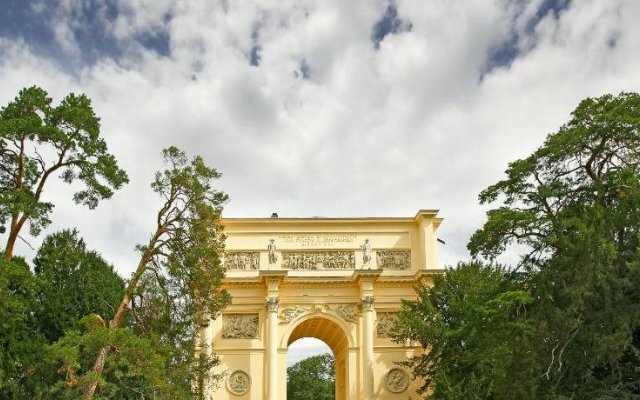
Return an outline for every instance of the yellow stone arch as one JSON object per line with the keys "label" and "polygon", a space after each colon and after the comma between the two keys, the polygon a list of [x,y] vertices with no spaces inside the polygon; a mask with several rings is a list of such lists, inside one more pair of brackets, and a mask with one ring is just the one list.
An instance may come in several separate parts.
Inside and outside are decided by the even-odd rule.
{"label": "yellow stone arch", "polygon": [[223,219],[227,236],[224,261],[227,273],[223,286],[232,294],[233,302],[203,333],[203,337],[222,361],[215,372],[225,372],[227,377],[222,385],[210,388],[211,397],[216,399],[253,400],[278,400],[286,398],[286,366],[288,346],[301,337],[315,337],[324,341],[333,351],[336,361],[336,399],[405,399],[414,394],[416,385],[408,380],[408,372],[398,368],[395,363],[415,354],[419,348],[405,346],[392,342],[387,333],[396,312],[400,309],[402,299],[415,298],[414,285],[419,281],[429,280],[432,274],[441,272],[437,264],[437,230],[441,222],[435,210],[420,210],[415,217],[401,218],[301,218]]}

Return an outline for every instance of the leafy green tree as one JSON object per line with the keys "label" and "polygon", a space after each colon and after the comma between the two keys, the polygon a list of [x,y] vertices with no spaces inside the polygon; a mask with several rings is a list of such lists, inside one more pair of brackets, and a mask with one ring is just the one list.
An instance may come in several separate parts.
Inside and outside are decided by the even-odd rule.
{"label": "leafy green tree", "polygon": [[44,390],[44,383],[36,372],[46,345],[46,338],[40,333],[39,322],[35,317],[34,312],[37,304],[38,282],[29,269],[25,261],[19,257],[14,257],[10,262],[0,255],[0,398],[7,399],[27,399],[34,398]]}
{"label": "leafy green tree", "polygon": [[[230,300],[228,293],[220,288],[224,272],[220,259],[224,237],[219,215],[228,196],[212,187],[212,181],[220,176],[216,170],[207,166],[199,156],[189,162],[185,154],[173,146],[162,151],[169,169],[157,173],[151,188],[164,200],[156,216],[154,230],[147,244],[138,247],[141,258],[109,323],[96,316],[84,320],[84,330],[66,335],[53,348],[51,361],[59,363],[65,381],[61,386],[68,397],[81,396],[85,399],[108,396],[126,385],[133,391],[163,398],[188,398],[202,395],[202,391],[214,377],[208,375],[211,367],[218,361],[196,340],[200,331]],[[133,317],[134,327],[127,327],[123,324],[128,313]],[[198,381],[203,385],[191,385]]]}
{"label": "leafy green tree", "polygon": [[49,235],[45,238],[34,260],[35,273],[41,283],[38,296],[37,319],[41,325],[41,329],[51,344],[60,338],[66,330],[78,328],[79,319],[90,314],[96,314],[108,319],[115,312],[124,292],[124,281],[114,270],[97,252],[87,250],[84,241],[78,237],[77,230],[65,230]]}
{"label": "leafy green tree", "polygon": [[583,100],[572,114],[570,121],[548,137],[543,145],[528,157],[509,164],[505,179],[489,187],[480,194],[481,203],[499,203],[499,207],[489,211],[487,223],[472,236],[469,247],[473,255],[494,259],[510,245],[519,244],[526,248],[519,266],[526,273],[529,290],[534,300],[530,316],[537,322],[536,334],[530,342],[530,379],[516,384],[536,388],[538,398],[592,398],[596,399],[640,398],[640,271],[640,95],[632,92]]}
{"label": "leafy green tree", "polygon": [[412,357],[402,364],[413,372],[413,376],[421,379],[420,393],[431,399],[527,399],[527,394],[511,386],[513,374],[520,366],[522,339],[533,331],[533,326],[527,318],[527,305],[532,301],[521,284],[513,283],[502,268],[473,263],[459,263],[457,268],[448,268],[444,274],[434,276],[433,286],[417,287],[418,300],[414,301],[405,300],[397,321],[393,336],[396,341],[403,342],[408,339],[419,344],[425,350],[423,354]]}
{"label": "leafy green tree", "polygon": [[59,176],[66,183],[80,181],[85,186],[73,195],[74,202],[95,208],[100,200],[111,197],[114,189],[118,189],[128,181],[126,173],[118,167],[116,160],[107,150],[107,145],[100,135],[100,123],[92,108],[90,99],[84,95],[69,94],[56,106],[52,105],[52,100],[43,89],[34,86],[22,90],[14,100],[0,110],[0,225],[10,221],[4,257],[11,260],[15,243],[24,224],[28,221],[31,234],[36,235],[50,223],[49,214],[55,205],[42,199],[42,195],[49,178]]}
{"label": "leafy green tree", "polygon": [[329,353],[306,358],[287,368],[287,400],[326,400],[335,399],[335,374],[334,357]]}

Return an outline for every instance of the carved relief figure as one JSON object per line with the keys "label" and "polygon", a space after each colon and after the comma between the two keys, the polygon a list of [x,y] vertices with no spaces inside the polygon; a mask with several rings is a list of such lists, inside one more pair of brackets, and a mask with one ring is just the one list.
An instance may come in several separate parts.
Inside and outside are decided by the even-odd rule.
{"label": "carved relief figure", "polygon": [[277,260],[277,255],[276,251],[277,251],[274,239],[270,239],[269,242],[267,249],[268,249],[268,262],[271,266],[272,265],[276,264]]}
{"label": "carved relief figure", "polygon": [[355,257],[353,252],[349,251],[315,251],[313,252],[283,252],[282,269],[305,270],[316,270],[320,269],[337,270],[355,269]]}
{"label": "carved relief figure", "polygon": [[355,305],[341,305],[336,308],[336,312],[340,317],[346,321],[351,322],[355,322],[357,314],[357,309]]}
{"label": "carved relief figure", "polygon": [[225,252],[225,267],[229,270],[255,270],[259,269],[259,252]]}
{"label": "carved relief figure", "polygon": [[411,260],[411,252],[408,250],[378,250],[376,253],[377,264],[379,269],[384,269],[405,270],[410,268]]}
{"label": "carved relief figure", "polygon": [[249,390],[251,381],[249,375],[243,371],[238,370],[232,373],[229,377],[227,381],[227,387],[232,394],[239,396],[246,394]]}
{"label": "carved relief figure", "polygon": [[222,339],[253,339],[258,337],[258,327],[259,319],[258,314],[223,314],[223,320]]}
{"label": "carved relief figure", "polygon": [[289,322],[295,318],[303,313],[310,311],[310,307],[303,307],[296,305],[297,306],[284,308],[279,317],[283,322]]}
{"label": "carved relief figure", "polygon": [[397,313],[393,312],[377,312],[377,324],[376,331],[378,337],[390,337],[390,332],[394,331],[397,315]]}
{"label": "carved relief figure", "polygon": [[363,268],[367,267],[370,268],[371,266],[371,259],[372,251],[371,246],[369,242],[369,239],[367,238],[362,246],[361,246],[363,254]]}
{"label": "carved relief figure", "polygon": [[387,374],[385,381],[387,387],[391,392],[395,393],[399,393],[405,391],[408,387],[409,380],[408,375],[405,371],[399,368],[392,368]]}

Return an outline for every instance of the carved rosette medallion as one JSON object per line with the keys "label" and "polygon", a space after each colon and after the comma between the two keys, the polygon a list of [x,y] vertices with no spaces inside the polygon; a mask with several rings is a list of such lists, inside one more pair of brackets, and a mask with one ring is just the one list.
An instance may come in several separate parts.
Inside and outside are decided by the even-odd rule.
{"label": "carved rosette medallion", "polygon": [[246,394],[249,390],[251,385],[251,381],[250,377],[245,371],[237,370],[230,374],[227,380],[227,388],[233,395],[240,396]]}
{"label": "carved rosette medallion", "polygon": [[395,312],[378,312],[377,315],[377,328],[376,326],[377,337],[384,338],[390,337],[390,334],[394,329],[396,325],[397,313]]}
{"label": "carved rosette medallion", "polygon": [[282,268],[294,270],[347,270],[355,268],[355,255],[353,251],[312,251],[308,252],[288,251],[282,251]]}
{"label": "carved rosette medallion", "polygon": [[227,270],[255,270],[259,269],[259,252],[249,252],[234,251],[230,252],[225,252],[224,263]]}
{"label": "carved rosette medallion", "polygon": [[399,368],[392,368],[387,374],[385,380],[386,386],[388,390],[394,393],[399,393],[404,392],[408,388],[409,382],[409,377],[407,373],[403,369]]}
{"label": "carved rosette medallion", "polygon": [[279,317],[283,323],[287,323],[291,321],[300,315],[306,312],[310,312],[310,307],[302,307],[297,305],[292,307],[287,307],[282,310]]}
{"label": "carved rosette medallion", "polygon": [[259,318],[258,314],[223,314],[223,320],[222,339],[254,339],[258,337],[258,328]]}
{"label": "carved rosette medallion", "polygon": [[277,313],[279,305],[279,298],[277,297],[270,297],[266,299],[265,305],[268,311],[271,312],[275,312]]}
{"label": "carved rosette medallion", "polygon": [[411,250],[377,250],[376,253],[376,258],[378,269],[401,270],[406,270],[410,268],[411,262]]}
{"label": "carved rosette medallion", "polygon": [[373,304],[375,300],[375,296],[364,296],[361,300],[359,306],[362,311],[372,311],[373,309]]}

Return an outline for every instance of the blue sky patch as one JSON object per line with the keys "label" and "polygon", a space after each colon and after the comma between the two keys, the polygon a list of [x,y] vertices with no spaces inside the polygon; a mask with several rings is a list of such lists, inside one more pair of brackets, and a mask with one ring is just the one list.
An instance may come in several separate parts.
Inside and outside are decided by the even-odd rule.
{"label": "blue sky patch", "polygon": [[388,5],[381,19],[375,24],[371,35],[371,39],[376,49],[380,48],[380,43],[389,35],[409,31],[412,29],[412,25],[410,21],[403,19],[399,17],[397,7],[393,1],[388,3]]}
{"label": "blue sky patch", "polygon": [[[520,55],[520,51],[518,44],[521,37],[521,33],[512,30],[511,35],[505,40],[490,50],[489,56],[481,75],[481,79],[485,75],[491,72],[494,68],[509,67],[514,60]],[[553,18],[558,19],[562,11],[569,7],[571,0],[544,0],[532,18],[527,23],[523,35],[528,36],[534,35],[535,28],[543,18],[551,14]]]}
{"label": "blue sky patch", "polygon": [[[75,70],[79,67],[86,64],[92,64],[102,58],[109,58],[118,59],[131,44],[138,43],[145,48],[166,56],[170,52],[168,32],[144,33],[133,38],[131,42],[123,42],[115,38],[108,30],[104,22],[112,23],[121,13],[115,0],[106,0],[102,2],[87,2],[72,11],[66,22],[80,51],[77,57],[70,57],[56,40],[54,30],[55,21],[61,12],[59,2],[53,1],[42,2],[37,6],[32,2],[21,0],[5,0],[4,10],[0,15],[0,36],[14,38],[20,38],[26,42],[35,53],[54,60],[66,69]],[[171,16],[166,16],[165,20],[169,20]]]}

